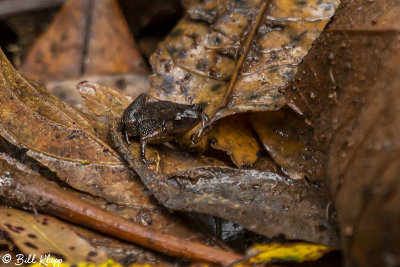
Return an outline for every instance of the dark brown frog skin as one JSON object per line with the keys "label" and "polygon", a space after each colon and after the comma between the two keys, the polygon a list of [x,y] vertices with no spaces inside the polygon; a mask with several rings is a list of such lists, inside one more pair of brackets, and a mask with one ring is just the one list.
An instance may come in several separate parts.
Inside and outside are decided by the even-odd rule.
{"label": "dark brown frog skin", "polygon": [[205,123],[208,119],[207,115],[203,112],[202,107],[196,104],[191,105],[179,104],[174,102],[157,100],[149,97],[145,94],[141,94],[128,106],[123,115],[120,128],[129,144],[129,136],[139,137],[141,146],[140,156],[145,165],[152,162],[147,161],[145,156],[147,143],[160,144],[177,139],[201,122]]}

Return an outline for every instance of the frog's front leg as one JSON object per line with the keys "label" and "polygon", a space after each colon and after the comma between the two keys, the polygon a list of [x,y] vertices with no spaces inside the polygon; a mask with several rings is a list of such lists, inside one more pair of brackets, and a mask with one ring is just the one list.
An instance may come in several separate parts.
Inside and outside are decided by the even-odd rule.
{"label": "frog's front leg", "polygon": [[147,142],[143,140],[142,139],[141,137],[140,142],[140,157],[144,164],[148,165],[149,163],[146,158],[146,150]]}
{"label": "frog's front leg", "polygon": [[202,122],[202,126],[204,127],[208,121],[209,119],[209,118],[204,111],[201,111],[200,116],[201,114]]}
{"label": "frog's front leg", "polygon": [[[202,131],[197,131],[192,134],[190,138],[192,143],[193,144],[194,144],[200,141],[200,137],[202,137]],[[209,120],[209,118],[204,111],[200,111],[202,112],[200,113],[202,126],[204,128]]]}
{"label": "frog's front leg", "polygon": [[162,133],[162,130],[157,130],[148,135],[140,137],[140,157],[144,164],[149,165],[158,162],[155,160],[147,160],[146,157],[146,149],[147,143],[153,140]]}

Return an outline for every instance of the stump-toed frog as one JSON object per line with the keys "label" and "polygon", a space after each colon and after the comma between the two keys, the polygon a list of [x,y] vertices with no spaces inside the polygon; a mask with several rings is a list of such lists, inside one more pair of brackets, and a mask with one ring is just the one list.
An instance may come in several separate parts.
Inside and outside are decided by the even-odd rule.
{"label": "stump-toed frog", "polygon": [[149,97],[145,94],[141,94],[130,104],[124,112],[121,123],[121,128],[122,132],[125,136],[127,142],[129,143],[129,136],[139,136],[141,147],[140,156],[142,160],[146,165],[152,162],[147,161],[145,156],[147,143],[154,143],[158,144],[174,140],[182,136],[202,121],[204,123],[209,119],[203,111],[201,106],[197,104],[189,105],[166,101],[157,100]]}

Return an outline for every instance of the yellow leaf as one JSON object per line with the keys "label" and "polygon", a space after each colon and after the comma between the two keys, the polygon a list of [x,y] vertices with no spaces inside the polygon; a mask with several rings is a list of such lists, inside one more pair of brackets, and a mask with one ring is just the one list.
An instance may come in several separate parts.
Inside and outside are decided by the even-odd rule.
{"label": "yellow leaf", "polygon": [[281,262],[296,262],[313,261],[317,260],[327,253],[332,251],[333,249],[329,247],[322,245],[307,243],[303,243],[299,242],[295,243],[282,244],[278,243],[262,244],[258,244],[254,246],[248,251],[247,255],[252,255],[245,261],[235,266],[238,267],[243,267],[249,264],[253,264]]}

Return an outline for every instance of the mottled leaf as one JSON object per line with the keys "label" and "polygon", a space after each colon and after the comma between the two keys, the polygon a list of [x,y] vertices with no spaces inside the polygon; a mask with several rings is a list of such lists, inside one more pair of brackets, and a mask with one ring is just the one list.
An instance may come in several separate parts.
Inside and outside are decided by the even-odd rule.
{"label": "mottled leaf", "polygon": [[42,215],[36,215],[15,209],[10,209],[0,208],[0,226],[1,230],[6,232],[8,236],[24,254],[35,254],[38,256],[51,254],[59,256],[63,259],[73,263],[77,263],[85,261],[99,263],[106,261],[107,257],[105,253],[94,247],[86,240],[78,235],[68,227],[69,225],[61,221],[50,216]]}
{"label": "mottled leaf", "polygon": [[233,1],[212,0],[203,2],[186,1],[187,15],[181,20],[152,57],[151,62],[154,74],[151,78],[151,97],[182,103],[198,103],[203,105],[207,114],[212,118],[209,125],[218,119],[239,112],[276,110],[285,105],[286,101],[283,94],[283,90],[296,72],[297,66],[307,53],[313,42],[321,32],[339,4],[339,0],[307,1],[286,0],[282,1]]}

